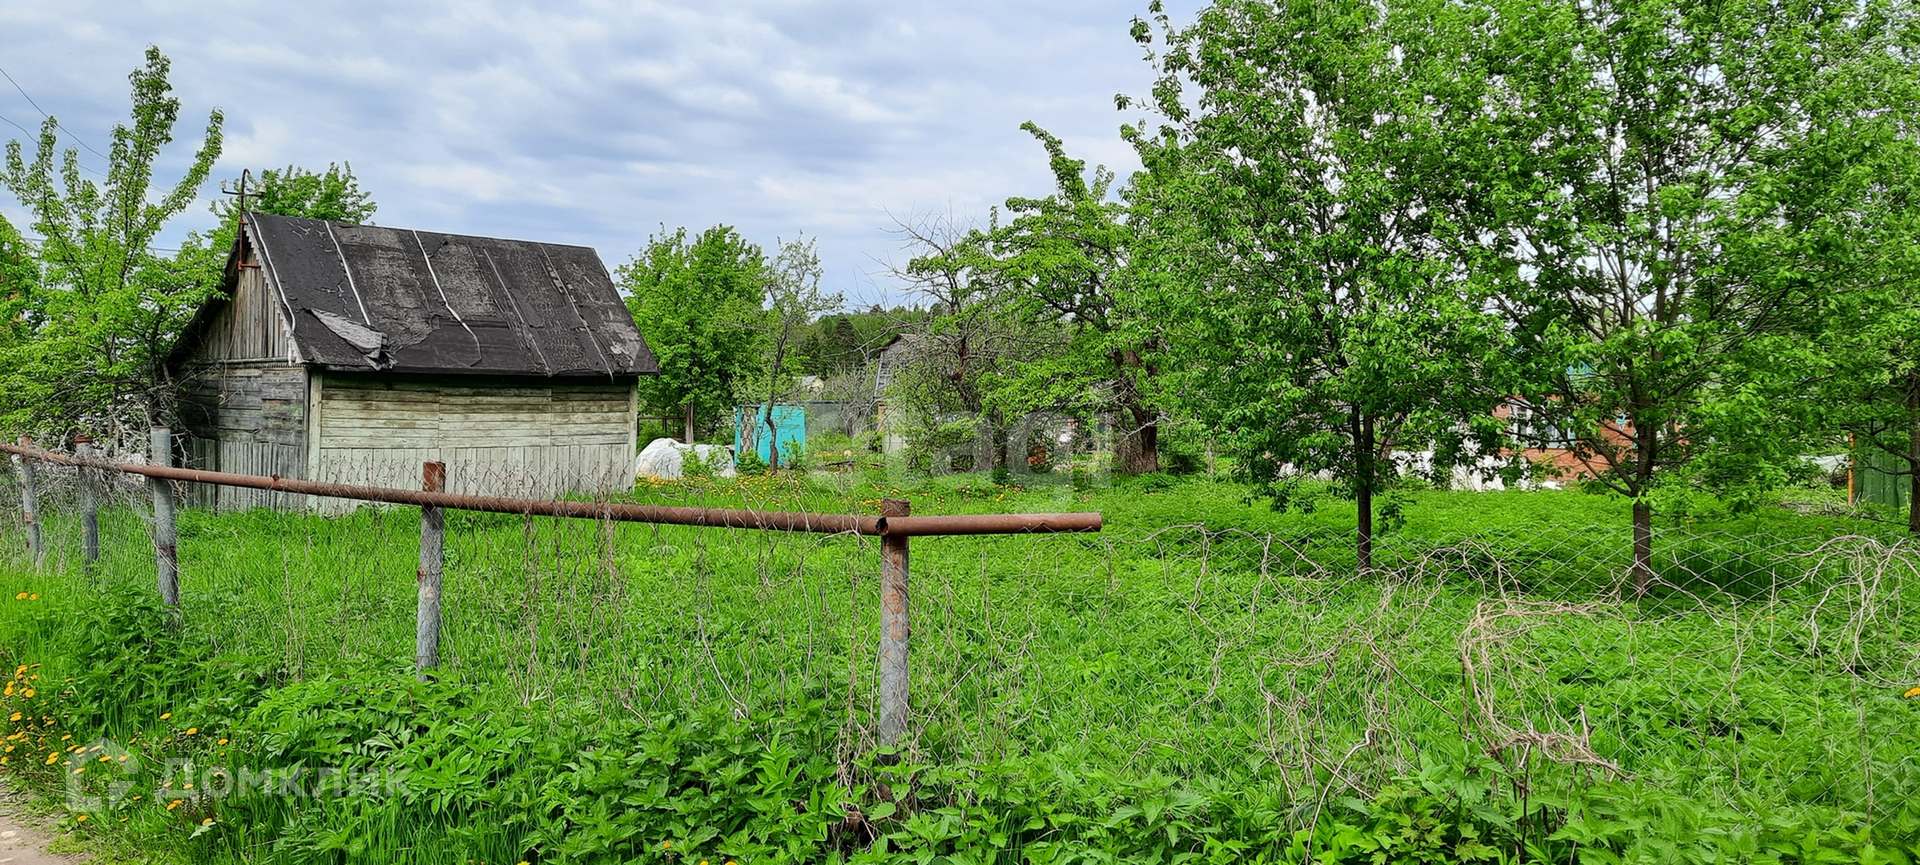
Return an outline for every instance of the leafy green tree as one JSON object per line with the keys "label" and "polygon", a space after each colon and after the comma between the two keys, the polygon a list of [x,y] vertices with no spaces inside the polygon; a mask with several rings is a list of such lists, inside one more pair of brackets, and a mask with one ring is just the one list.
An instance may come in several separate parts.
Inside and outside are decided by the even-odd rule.
{"label": "leafy green tree", "polygon": [[[1782,402],[1806,409],[1791,420],[1806,430],[1843,433],[1852,447],[1856,476],[1875,472],[1891,475],[1908,486],[1908,527],[1920,536],[1920,290],[1920,156],[1920,141],[1892,126],[1853,130],[1856,141],[1877,157],[1875,168],[1828,181],[1860,185],[1855,220],[1838,220],[1834,230],[1852,243],[1828,242],[1832,248],[1869,252],[1839,290],[1821,292],[1821,311],[1785,339],[1801,343],[1779,354],[1800,360],[1811,351],[1813,357],[1791,366],[1803,372]],[[1795,400],[1803,392],[1811,399]]]}
{"label": "leafy green tree", "polygon": [[[1437,158],[1452,143],[1446,108],[1460,98],[1457,59],[1465,37],[1430,4],[1351,1],[1279,4],[1254,0],[1219,0],[1184,28],[1165,24],[1151,106],[1163,120],[1157,130],[1127,130],[1147,169],[1134,188],[1146,314],[1162,329],[1163,388],[1238,455],[1238,467],[1279,507],[1288,506],[1302,477],[1324,473],[1356,500],[1358,567],[1371,569],[1376,500],[1402,472],[1392,452],[1432,449],[1431,472],[1443,483],[1456,463],[1499,448],[1502,430],[1490,412],[1506,394],[1501,373],[1507,335],[1489,309],[1488,289],[1452,256],[1445,204],[1454,187]],[[1135,36],[1151,45],[1153,27],[1137,21]]]}
{"label": "leafy green tree", "polygon": [[1151,369],[1145,360],[1147,341],[1130,309],[1129,260],[1133,237],[1123,202],[1110,200],[1115,175],[1101,166],[1087,176],[1085,161],[1068,158],[1060,140],[1030,121],[1022,126],[1045,147],[1055,182],[1054,194],[1040,198],[1010,198],[1005,206],[1012,219],[972,233],[967,241],[985,254],[991,277],[1003,284],[1005,311],[1037,329],[1057,329],[1065,335],[1064,349],[1016,366],[996,395],[1015,412],[1055,409],[1081,414],[1111,413],[1118,423],[1117,460],[1120,472],[1138,474],[1158,471],[1159,409],[1146,397]]}
{"label": "leafy green tree", "polygon": [[1472,58],[1491,88],[1477,116],[1487,142],[1467,153],[1460,172],[1475,188],[1486,237],[1517,278],[1507,297],[1533,342],[1541,408],[1553,414],[1597,483],[1632,500],[1635,591],[1644,592],[1651,579],[1651,516],[1662,488],[1686,481],[1690,462],[1716,445],[1758,454],[1778,431],[1720,423],[1748,383],[1793,360],[1755,351],[1763,340],[1818,312],[1817,295],[1846,285],[1862,261],[1847,233],[1859,184],[1840,181],[1873,165],[1873,130],[1909,113],[1885,110],[1889,83],[1911,79],[1901,5],[1873,0],[1844,9],[1820,2],[1712,3],[1672,0],[1484,0],[1485,26]]}
{"label": "leafy green tree", "polygon": [[[823,274],[815,241],[803,238],[783,243],[766,273],[765,296],[766,309],[763,318],[765,356],[759,368],[753,394],[768,410],[757,420],[767,428],[768,441],[778,443],[780,430],[772,407],[793,393],[802,362],[798,349],[798,335],[821,315],[838,310],[846,304],[842,294],[823,292],[819,284]],[[781,455],[777,446],[769,449],[769,469],[780,468]]]}
{"label": "leafy green tree", "polygon": [[181,107],[168,82],[169,61],[155,48],[147,49],[144,66],[132,73],[132,124],[114,126],[104,183],[84,178],[75,149],[60,150],[55,119],[43,124],[32,159],[27,158],[19,141],[9,142],[3,183],[31,213],[30,229],[41,236],[36,277],[8,302],[26,334],[0,352],[0,424],[12,431],[59,435],[97,424],[114,433],[166,419],[173,409],[173,385],[164,360],[175,337],[214,289],[196,279],[192,267],[155,256],[151,243],[166,223],[191,204],[221,150],[223,115],[217,110],[210,115],[202,143],[180,180],[154,194],[154,164],[171,140]]}
{"label": "leafy green tree", "polygon": [[929,215],[898,225],[912,258],[893,274],[927,303],[926,313],[901,322],[901,333],[911,341],[888,391],[890,402],[909,422],[916,450],[944,450],[970,439],[976,443],[975,470],[1004,468],[1012,426],[1008,401],[1001,397],[1019,367],[1057,351],[1058,335],[1033,327],[1012,312],[1012,294],[999,274],[999,263],[948,215]]}
{"label": "leafy green tree", "polygon": [[[327,220],[349,224],[364,224],[378,209],[370,194],[361,189],[349,163],[344,165],[331,163],[323,174],[290,165],[284,169],[268,169],[251,178],[250,184],[238,178],[222,184],[224,190],[245,196],[247,210],[271,214]],[[211,209],[225,223],[233,221],[240,209],[240,200],[236,197],[229,200],[215,200]]]}
{"label": "leafy green tree", "polygon": [[1903,479],[1909,488],[1908,523],[1910,532],[1920,536],[1920,300],[1910,282],[1902,281],[1835,298],[1843,307],[1828,320],[1838,326],[1828,332],[1815,406],[1831,426],[1846,434],[1853,445],[1855,473],[1880,472]]}
{"label": "leafy green tree", "polygon": [[714,418],[732,402],[738,386],[748,380],[762,361],[764,288],[768,266],[761,248],[745,241],[733,228],[719,224],[690,239],[685,228],[650,236],[645,248],[615,272],[638,327],[659,362],[660,374],[641,378],[641,397],[657,409],[682,413],[686,442],[696,441],[701,411]]}
{"label": "leafy green tree", "polygon": [[836,315],[815,321],[801,344],[805,372],[824,377],[858,368],[865,360],[860,334],[851,317],[846,315]]}
{"label": "leafy green tree", "polygon": [[[294,217],[324,219],[347,224],[363,224],[378,209],[369,193],[361,189],[349,165],[330,164],[324,174],[293,166],[280,170],[270,169],[253,176],[222,182],[223,191],[244,192],[247,211]],[[220,221],[206,235],[190,232],[178,256],[182,265],[194,271],[201,282],[217,288],[223,286],[227,259],[237,234],[241,203],[237,195],[231,199],[212,201],[210,208]]]}

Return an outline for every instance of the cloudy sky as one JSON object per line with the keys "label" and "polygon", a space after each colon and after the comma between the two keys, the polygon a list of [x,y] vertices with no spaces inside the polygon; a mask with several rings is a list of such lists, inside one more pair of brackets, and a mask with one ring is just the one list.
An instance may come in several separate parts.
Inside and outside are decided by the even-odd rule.
{"label": "cloudy sky", "polygon": [[[128,107],[126,77],[151,43],[169,55],[184,114],[168,164],[186,163],[210,108],[226,111],[227,144],[215,176],[236,176],[240,169],[349,162],[380,206],[374,221],[389,225],[592,245],[611,268],[625,261],[661,224],[697,228],[725,221],[766,247],[802,232],[819,237],[829,287],[863,300],[900,297],[875,260],[900,259],[893,217],[938,211],[979,218],[998,200],[1049,189],[1042,151],[1018,126],[1031,118],[1064,138],[1072,154],[1128,172],[1137,165],[1116,130],[1140,113],[1115,111],[1115,93],[1144,94],[1152,73],[1126,31],[1147,1],[719,0],[715,2],[464,2],[142,3],[31,0],[0,4],[0,65],[25,93],[0,78],[0,119],[36,130],[44,108],[76,137],[101,151]],[[172,236],[211,222],[204,200],[176,223]],[[18,204],[0,192],[0,207],[20,225]],[[82,163],[103,170],[105,161],[83,150]],[[0,139],[26,136],[0,121]]]}

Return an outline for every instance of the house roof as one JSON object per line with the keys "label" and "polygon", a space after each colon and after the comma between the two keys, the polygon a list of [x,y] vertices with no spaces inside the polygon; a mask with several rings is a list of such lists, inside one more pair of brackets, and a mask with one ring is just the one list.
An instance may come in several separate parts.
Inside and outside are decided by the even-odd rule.
{"label": "house roof", "polygon": [[906,361],[908,356],[920,350],[926,341],[924,334],[913,332],[903,332],[895,335],[881,347],[876,357],[874,397],[877,401],[884,399],[886,390],[892,383],[900,368]]}
{"label": "house roof", "polygon": [[252,213],[245,216],[246,241],[253,243],[257,261],[289,321],[302,360],[332,370],[570,377],[602,377],[657,373],[657,364],[595,250],[585,247],[487,238]]}

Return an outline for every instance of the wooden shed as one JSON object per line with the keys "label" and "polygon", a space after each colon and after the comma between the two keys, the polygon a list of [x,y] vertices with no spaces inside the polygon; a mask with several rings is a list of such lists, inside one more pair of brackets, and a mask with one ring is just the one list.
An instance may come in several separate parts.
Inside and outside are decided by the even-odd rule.
{"label": "wooden shed", "polygon": [[[657,373],[657,365],[597,254],[590,248],[246,214],[227,265],[224,293],[201,309],[169,360],[181,385],[179,412],[188,464],[203,469],[418,489],[424,461],[447,462],[449,492],[544,496],[631,489],[638,376]],[[302,506],[297,497],[255,490],[209,487],[196,491],[197,504],[222,508]]]}

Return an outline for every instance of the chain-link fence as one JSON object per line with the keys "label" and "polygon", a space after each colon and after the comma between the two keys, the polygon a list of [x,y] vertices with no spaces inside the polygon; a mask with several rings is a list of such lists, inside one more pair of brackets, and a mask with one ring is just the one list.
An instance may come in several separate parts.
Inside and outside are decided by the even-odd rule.
{"label": "chain-link fence", "polygon": [[[1336,532],[1262,533],[1191,526],[1111,528],[1103,535],[918,539],[913,550],[913,748],[921,760],[955,765],[1049,751],[1122,773],[1200,779],[1254,774],[1280,785],[1302,823],[1331,798],[1372,795],[1434,761],[1497,762],[1514,795],[1549,797],[1597,779],[1627,779],[1741,811],[1822,806],[1878,819],[1920,798],[1920,556],[1911,543],[1852,535],[1833,527],[1790,537],[1666,528],[1655,533],[1654,583],[1643,597],[1632,592],[1628,528],[1553,525],[1378,540],[1375,572],[1355,573],[1352,536]],[[810,535],[449,512],[442,655],[446,674],[534,712],[563,702],[630,717],[719,707],[742,719],[824,704],[840,719],[844,760],[874,745],[878,540],[847,535]],[[186,626],[220,651],[258,658],[284,675],[406,666],[412,646],[418,511],[370,507],[342,516],[184,511],[179,522],[181,583]],[[40,594],[82,595],[114,581],[151,580],[142,490],[125,486],[102,516],[103,562],[93,572],[81,567],[69,481],[53,470],[44,501],[47,560],[34,578]],[[675,488],[687,500],[782,507],[786,481]],[[17,558],[23,546],[19,510],[7,507],[0,533]]]}

